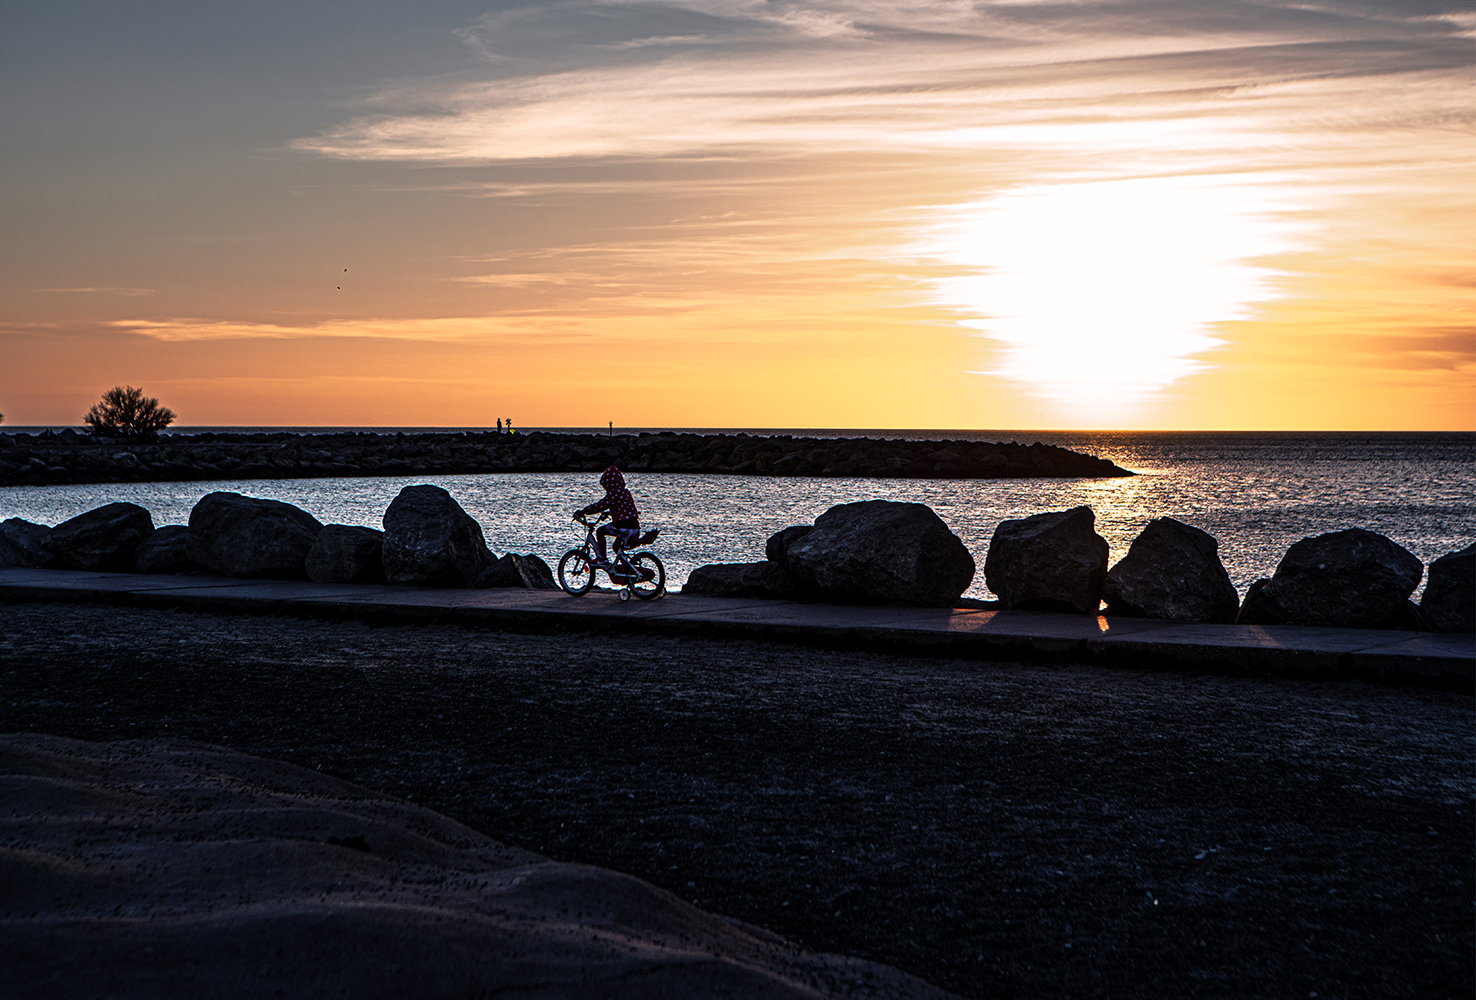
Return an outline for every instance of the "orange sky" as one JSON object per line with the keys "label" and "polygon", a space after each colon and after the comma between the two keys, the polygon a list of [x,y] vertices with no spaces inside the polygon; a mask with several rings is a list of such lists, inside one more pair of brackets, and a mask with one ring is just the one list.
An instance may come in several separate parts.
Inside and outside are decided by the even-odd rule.
{"label": "orange sky", "polygon": [[0,408],[8,425],[73,423],[112,384],[140,385],[192,425],[487,425],[508,416],[524,426],[1387,429],[1476,429],[1476,341],[1470,316],[1473,250],[1471,15],[1466,5],[1344,4],[1291,8],[1137,2],[1086,4],[704,0],[665,5],[582,1],[541,7],[432,4],[413,22],[375,5],[304,13],[270,4],[250,23],[201,12],[128,22],[14,10],[0,16],[5,238],[0,253]]}

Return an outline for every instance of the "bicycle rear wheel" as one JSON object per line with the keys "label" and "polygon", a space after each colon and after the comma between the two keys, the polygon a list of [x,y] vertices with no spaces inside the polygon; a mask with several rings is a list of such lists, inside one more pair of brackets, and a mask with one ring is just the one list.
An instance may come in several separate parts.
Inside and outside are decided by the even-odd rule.
{"label": "bicycle rear wheel", "polygon": [[649,600],[659,596],[664,590],[665,573],[663,565],[657,556],[648,551],[634,554],[628,560],[636,572],[636,579],[629,584],[631,591],[640,599]]}
{"label": "bicycle rear wheel", "polygon": [[577,596],[587,593],[594,583],[594,569],[583,550],[573,549],[564,554],[558,565],[558,578],[560,585],[567,593]]}

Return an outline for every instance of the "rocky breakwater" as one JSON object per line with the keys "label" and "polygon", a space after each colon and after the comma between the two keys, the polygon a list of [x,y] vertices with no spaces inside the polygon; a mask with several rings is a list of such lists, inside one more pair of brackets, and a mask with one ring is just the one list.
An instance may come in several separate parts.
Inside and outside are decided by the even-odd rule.
{"label": "rocky breakwater", "polygon": [[384,531],[359,526],[324,524],[305,511],[285,502],[221,491],[206,494],[192,509],[188,525],[168,525],[155,529],[150,512],[134,504],[113,503],[82,514],[52,528],[13,518],[0,523],[0,568],[41,568],[224,576],[249,579],[309,580],[321,583],[385,583],[445,587],[557,589],[551,571],[539,556],[508,553],[499,558],[489,550],[480,525],[440,486],[406,486],[384,515]]}
{"label": "rocky breakwater", "polygon": [[1424,569],[1419,559],[1384,535],[1358,528],[1302,539],[1291,546],[1272,577],[1252,583],[1242,603],[1219,557],[1217,539],[1200,529],[1169,517],[1150,520],[1123,558],[1108,570],[1108,545],[1094,530],[1094,515],[1087,507],[1002,522],[994,534],[986,561],[986,582],[1005,608],[1097,614],[1105,601],[1105,614],[1183,622],[1252,625],[1289,625],[1429,631],[1472,631],[1476,593],[1476,544],[1437,559],[1431,566],[1430,583],[1419,606],[1409,600]]}
{"label": "rocky breakwater", "polygon": [[1435,631],[1471,631],[1476,624],[1476,544],[1432,562],[1427,588],[1418,606],[1409,599],[1425,572],[1420,559],[1382,534],[1354,528],[1303,539],[1289,548],[1272,577],[1258,580],[1249,587],[1236,619],[1238,623],[1260,625],[1285,624],[1353,628],[1365,627]]}
{"label": "rocky breakwater", "polygon": [[463,433],[383,434],[210,433],[165,435],[147,443],[95,437],[68,430],[37,435],[0,434],[0,486],[109,482],[192,481],[601,470],[611,464],[633,471],[781,476],[974,479],[1108,477],[1133,475],[1108,461],[1048,445],[947,440],[927,441],[673,433],[603,436],[536,432],[527,434]]}
{"label": "rocky breakwater", "polygon": [[[1217,540],[1205,531],[1168,516],[1149,521],[1123,558],[1109,569],[1109,544],[1096,532],[1094,511],[1081,507],[1002,521],[993,534],[984,564],[986,582],[1002,609],[1097,615],[1124,616],[1193,623],[1321,626],[1455,632],[1476,630],[1476,543],[1432,562],[1428,585],[1418,606],[1409,600],[1424,571],[1420,560],[1387,537],[1357,528],[1301,540],[1290,548],[1273,577],[1252,584],[1243,604],[1219,556]],[[691,573],[681,593],[707,596],[894,605],[955,606],[980,604],[960,599],[974,575],[975,559],[929,507],[878,500],[834,506],[811,525],[788,526],[768,539],[765,562],[703,565]]]}

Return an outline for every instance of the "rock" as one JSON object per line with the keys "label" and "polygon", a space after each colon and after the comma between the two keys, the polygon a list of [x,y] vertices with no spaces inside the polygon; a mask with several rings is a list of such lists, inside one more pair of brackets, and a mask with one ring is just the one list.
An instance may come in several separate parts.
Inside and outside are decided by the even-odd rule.
{"label": "rock", "polygon": [[864,960],[806,952],[777,935],[701,910],[651,883],[592,865],[553,861],[494,840],[441,814],[308,769],[177,738],[94,744],[35,734],[0,735],[0,776],[5,788],[5,850],[0,852],[0,965],[5,971],[4,996],[74,1000],[108,997],[310,997],[333,991],[347,996],[520,997],[557,1000],[720,997],[735,1000],[838,1000],[860,994],[899,1000],[948,1000],[953,996],[902,973]]}
{"label": "rock", "polygon": [[1387,630],[1415,631],[1428,632],[1433,631],[1419,606],[1411,600],[1405,600],[1391,616],[1375,627]]}
{"label": "rock", "polygon": [[508,553],[488,566],[471,585],[480,588],[521,588],[545,590],[555,590],[560,589],[554,579],[551,569],[541,558],[534,554],[521,555]]}
{"label": "rock", "polygon": [[1288,621],[1286,613],[1266,591],[1271,579],[1263,578],[1252,583],[1249,587],[1235,619],[1235,624],[1250,625],[1269,625],[1284,624]]}
{"label": "rock", "polygon": [[134,555],[141,542],[155,531],[150,512],[136,504],[120,502],[105,505],[74,517],[53,528],[46,539],[45,546],[56,558],[56,567],[92,571],[134,572]]}
{"label": "rock", "polygon": [[766,558],[771,561],[782,565],[785,561],[785,556],[789,548],[794,544],[814,530],[814,525],[793,525],[780,530],[768,539],[766,545]]}
{"label": "rock", "polygon": [[924,504],[873,500],[834,506],[817,518],[813,530],[791,542],[783,554],[783,565],[801,587],[815,590],[822,599],[846,602],[947,607],[952,605],[972,581],[976,565],[962,542],[932,510]]}
{"label": "rock", "polygon": [[323,526],[316,518],[293,505],[274,500],[249,497],[233,492],[213,492],[202,498],[191,511],[186,551],[192,561],[208,569],[231,577],[281,579],[306,579],[305,559]]}
{"label": "rock", "polygon": [[1109,613],[1185,622],[1234,623],[1240,598],[1217,553],[1218,544],[1215,538],[1204,531],[1170,517],[1151,520],[1132,544],[1127,555],[1108,571],[1102,592]]}
{"label": "rock", "polygon": [[160,527],[140,544],[135,554],[135,567],[137,572],[149,574],[177,574],[200,568],[189,557],[187,552],[188,528],[182,525],[168,525]]}
{"label": "rock", "polygon": [[305,557],[304,566],[308,579],[320,583],[383,583],[385,579],[382,555],[383,532],[372,528],[337,524],[329,524],[324,526]]}
{"label": "rock", "polygon": [[1261,595],[1272,599],[1289,624],[1349,628],[1376,628],[1399,612],[1422,577],[1423,567],[1419,559],[1384,535],[1356,528],[1304,539],[1291,546]]}
{"label": "rock", "polygon": [[1108,544],[1094,529],[1094,512],[1084,505],[1066,511],[1045,513],[1001,522],[993,533],[985,564],[986,584],[1009,609],[1062,610],[1096,615],[1107,572]]}
{"label": "rock", "polygon": [[682,589],[683,595],[693,595],[735,598],[792,599],[799,597],[799,589],[787,570],[775,560],[754,563],[732,564],[714,564],[700,567],[692,571]]}
{"label": "rock", "polygon": [[30,522],[20,518],[10,518],[0,523],[0,568],[35,568],[47,565],[55,558],[45,547],[45,542],[52,529],[46,526]]}
{"label": "rock", "polygon": [[404,488],[390,505],[383,518],[384,529],[383,556],[386,578],[389,583],[449,587],[473,586],[495,560],[487,546],[480,526],[441,486],[417,485]]}
{"label": "rock", "polygon": [[1420,605],[1424,617],[1432,630],[1443,632],[1468,632],[1476,630],[1476,542],[1461,550],[1439,557],[1429,566],[1428,579]]}

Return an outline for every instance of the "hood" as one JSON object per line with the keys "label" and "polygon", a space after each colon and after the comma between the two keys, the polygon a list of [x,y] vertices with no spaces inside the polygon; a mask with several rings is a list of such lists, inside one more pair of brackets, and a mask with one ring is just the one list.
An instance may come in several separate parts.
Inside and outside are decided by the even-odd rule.
{"label": "hood", "polygon": [[618,468],[612,465],[605,470],[600,479],[600,483],[608,493],[624,488],[625,484],[622,474]]}

